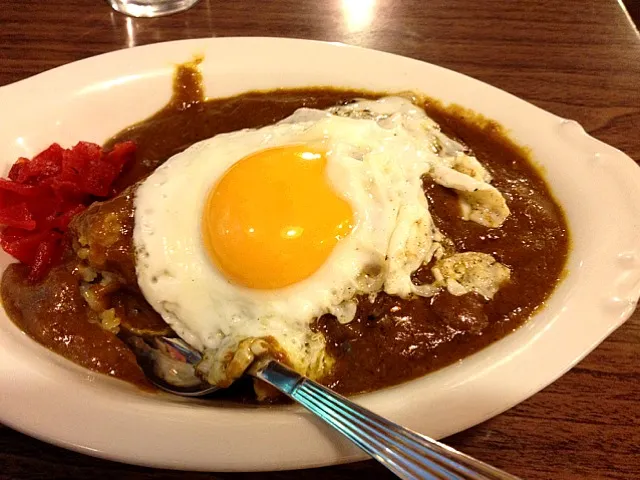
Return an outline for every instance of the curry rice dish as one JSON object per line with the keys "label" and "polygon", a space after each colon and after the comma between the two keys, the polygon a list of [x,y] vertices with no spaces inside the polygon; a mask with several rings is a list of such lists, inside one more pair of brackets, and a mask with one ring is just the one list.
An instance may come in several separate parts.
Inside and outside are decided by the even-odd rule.
{"label": "curry rice dish", "polygon": [[[253,92],[222,99],[205,99],[197,64],[179,66],[170,103],[150,118],[121,131],[104,146],[105,153],[120,145],[134,146],[107,196],[92,196],[60,233],[61,257],[35,280],[27,263],[11,264],[2,277],[2,302],[11,319],[36,341],[77,364],[150,389],[135,354],[152,358],[157,372],[171,383],[186,385],[204,380],[225,387],[235,382],[256,357],[270,355],[341,393],[356,394],[404,382],[460,360],[512,332],[541,308],[561,277],[568,251],[568,233],[564,214],[524,149],[514,144],[499,125],[459,107],[445,107],[429,98],[322,87]],[[153,339],[176,334],[203,353],[203,360],[194,370]],[[251,388],[245,379],[230,394],[244,399]],[[257,383],[252,386],[259,400],[267,400],[272,393]]]}

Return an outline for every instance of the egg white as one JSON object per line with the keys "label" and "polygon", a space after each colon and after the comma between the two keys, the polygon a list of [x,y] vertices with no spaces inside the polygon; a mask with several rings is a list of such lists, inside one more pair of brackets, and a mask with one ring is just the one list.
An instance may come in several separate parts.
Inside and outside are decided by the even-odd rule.
{"label": "egg white", "polygon": [[[272,337],[287,354],[295,369],[313,377],[319,377],[330,367],[323,336],[310,330],[310,322],[326,313],[334,314],[341,322],[350,322],[356,311],[355,295],[374,295],[380,291],[400,296],[434,293],[434,289],[416,287],[411,280],[411,273],[437,253],[441,236],[433,224],[422,187],[422,175],[431,174],[439,182],[470,195],[468,213],[471,220],[500,223],[508,213],[504,199],[488,182],[490,178],[477,160],[464,154],[462,146],[442,135],[434,122],[408,100],[393,97],[377,101],[364,101],[326,111],[301,109],[283,121],[260,129],[244,130],[216,136],[198,143],[171,158],[143,182],[136,191],[134,239],[138,283],[147,301],[181,337],[196,348],[213,354],[213,363],[225,364],[244,339]],[[338,194],[348,200],[354,211],[355,227],[349,236],[340,241],[323,266],[307,279],[283,289],[263,290],[247,288],[230,282],[211,261],[202,241],[202,216],[209,190],[235,162],[252,153],[267,148],[300,143],[323,144],[327,151],[328,179]],[[213,383],[220,381],[225,369],[214,370]],[[488,196],[475,204],[473,197],[478,190]],[[472,216],[479,208],[485,214]]]}

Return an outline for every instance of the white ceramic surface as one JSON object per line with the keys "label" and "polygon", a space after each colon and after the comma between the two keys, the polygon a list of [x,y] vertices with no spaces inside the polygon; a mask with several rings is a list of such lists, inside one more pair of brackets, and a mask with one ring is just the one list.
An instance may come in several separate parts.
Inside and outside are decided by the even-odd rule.
{"label": "white ceramic surface", "polygon": [[[355,398],[359,403],[406,426],[437,438],[468,428],[517,404],[561,376],[633,313],[640,291],[640,170],[625,154],[588,136],[577,123],[559,118],[511,95],[476,80],[433,65],[385,53],[334,44],[286,39],[254,38],[218,38],[165,43],[114,52],[67,65],[0,89],[0,174],[6,174],[11,163],[20,156],[31,156],[54,141],[69,147],[79,140],[102,142],[116,131],[153,113],[169,99],[174,65],[189,60],[193,54],[204,54],[203,70],[208,97],[223,96],[253,89],[313,85],[331,85],[382,90],[414,90],[473,109],[504,124],[517,142],[530,147],[568,216],[573,240],[567,275],[543,311],[515,333],[459,363],[410,383]],[[363,459],[363,454],[296,407],[252,408],[226,407],[142,393],[127,385],[84,370],[42,348],[19,331],[1,311],[0,316],[0,421],[35,437],[85,453],[126,462],[161,467],[204,470],[263,470],[308,467]],[[11,260],[2,253],[0,266],[2,270]]]}

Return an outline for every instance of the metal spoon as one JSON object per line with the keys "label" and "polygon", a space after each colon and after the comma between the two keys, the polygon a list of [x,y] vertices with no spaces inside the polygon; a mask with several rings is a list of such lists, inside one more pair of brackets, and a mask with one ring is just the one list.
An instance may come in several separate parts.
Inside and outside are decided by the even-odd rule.
{"label": "metal spoon", "polygon": [[[249,374],[269,384],[295,401],[355,443],[360,448],[400,478],[405,479],[482,480],[518,480],[516,477],[455,450],[430,438],[400,426],[356,404],[325,387],[303,376],[273,359],[252,365]],[[206,396],[219,388],[205,384],[194,387],[174,387],[156,376],[152,371],[146,371],[150,381],[163,390],[180,396],[195,397]],[[162,338],[170,347],[180,350],[185,358],[196,364],[201,355],[184,342],[174,338]]]}

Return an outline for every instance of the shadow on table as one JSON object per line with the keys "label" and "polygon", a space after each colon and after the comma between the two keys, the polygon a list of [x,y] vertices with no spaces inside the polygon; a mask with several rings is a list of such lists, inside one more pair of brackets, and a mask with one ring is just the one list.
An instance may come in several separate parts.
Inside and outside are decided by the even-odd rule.
{"label": "shadow on table", "polygon": [[637,27],[640,28],[640,0],[623,0],[623,4],[624,4],[631,18]]}

